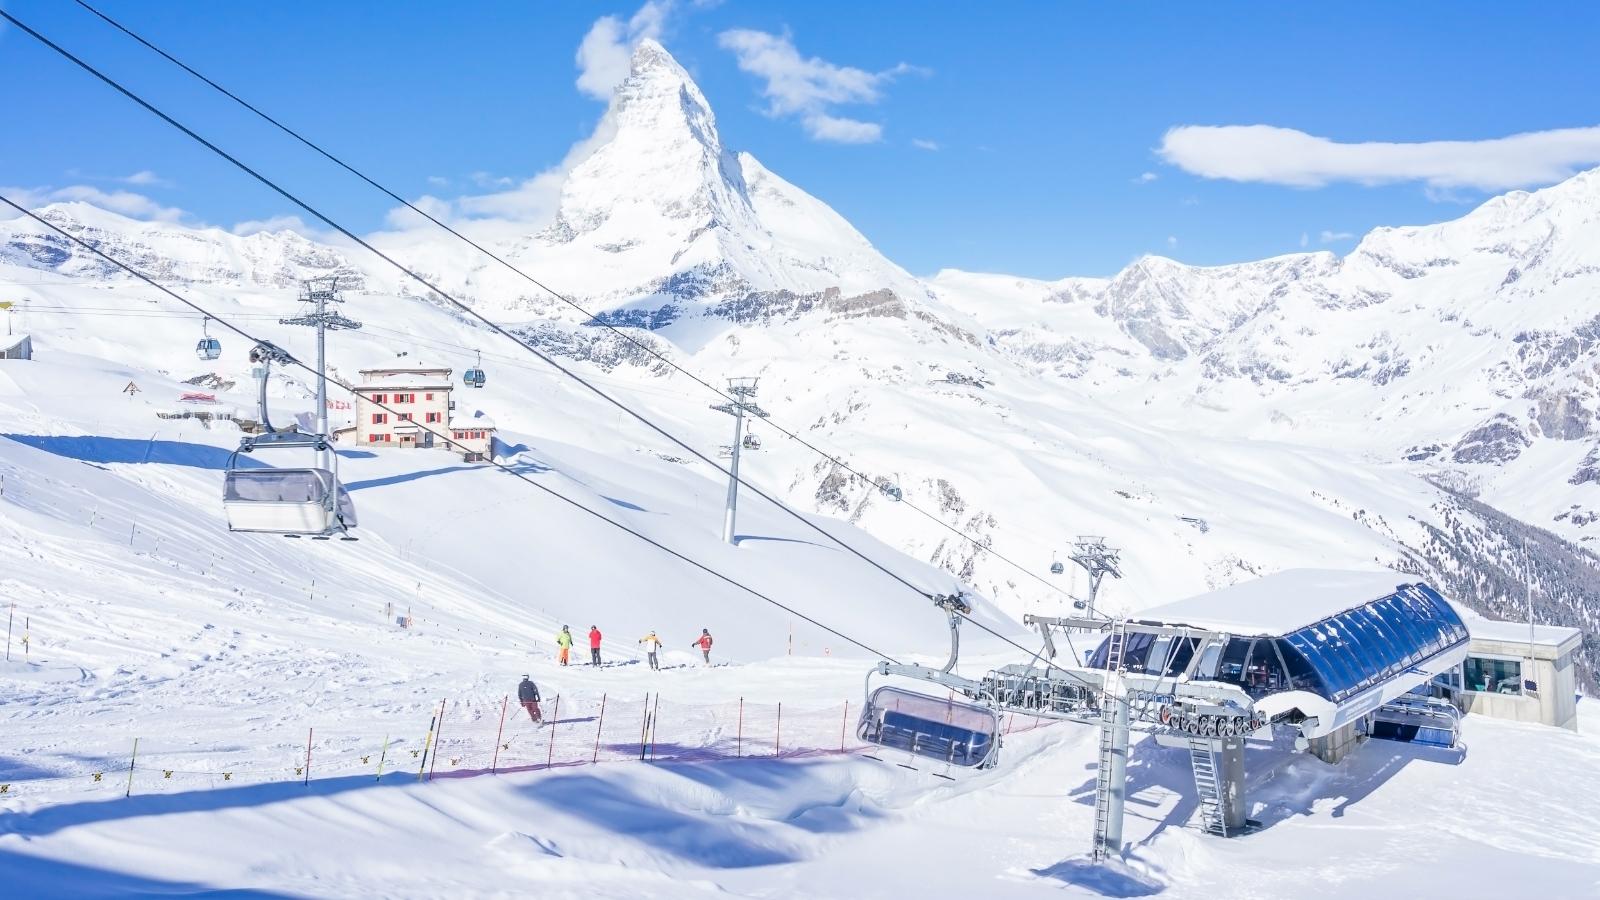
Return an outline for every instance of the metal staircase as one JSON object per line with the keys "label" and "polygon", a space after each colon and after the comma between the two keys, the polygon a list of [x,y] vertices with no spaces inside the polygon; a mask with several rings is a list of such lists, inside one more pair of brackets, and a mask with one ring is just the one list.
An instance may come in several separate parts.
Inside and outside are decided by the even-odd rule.
{"label": "metal staircase", "polygon": [[[1122,620],[1112,622],[1107,646],[1106,673],[1100,705],[1100,731],[1096,786],[1096,807],[1093,855],[1094,862],[1104,861],[1108,856],[1121,853],[1122,794],[1126,787],[1124,766],[1118,765],[1117,754],[1122,754],[1124,764],[1128,746],[1128,722],[1125,711],[1119,718],[1118,709],[1126,709],[1121,693],[1121,676],[1126,632]],[[1123,784],[1113,784],[1118,774],[1122,776]]]}
{"label": "metal staircase", "polygon": [[1191,738],[1188,743],[1194,779],[1197,791],[1200,821],[1203,832],[1227,838],[1228,834],[1219,778],[1215,739],[1203,738]]}

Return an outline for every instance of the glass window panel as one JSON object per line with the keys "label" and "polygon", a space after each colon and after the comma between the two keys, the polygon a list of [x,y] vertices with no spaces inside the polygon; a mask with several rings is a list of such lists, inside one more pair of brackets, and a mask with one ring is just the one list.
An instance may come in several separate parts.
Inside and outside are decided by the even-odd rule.
{"label": "glass window panel", "polygon": [[1370,606],[1366,606],[1351,612],[1351,619],[1359,623],[1369,646],[1377,646],[1385,675],[1392,675],[1401,670],[1404,658],[1408,650],[1403,641],[1385,626],[1377,610]]}
{"label": "glass window panel", "polygon": [[[1274,642],[1281,653],[1285,665],[1289,668],[1287,673],[1290,689],[1307,691],[1323,697],[1329,697],[1330,693],[1317,672],[1306,658],[1291,642],[1293,638]],[[1258,647],[1258,654],[1264,648]]]}
{"label": "glass window panel", "polygon": [[1424,638],[1417,628],[1406,606],[1396,597],[1387,597],[1372,604],[1384,625],[1393,629],[1402,642],[1404,652],[1401,658],[1402,665],[1408,666],[1422,659],[1421,648],[1424,642]]}
{"label": "glass window panel", "polygon": [[1251,639],[1232,638],[1228,642],[1223,652],[1215,680],[1241,685],[1246,684],[1245,667],[1250,653]]}
{"label": "glass window panel", "polygon": [[1464,662],[1463,673],[1466,690],[1475,692],[1520,695],[1522,690],[1521,662],[1516,660],[1493,659],[1468,656]]}

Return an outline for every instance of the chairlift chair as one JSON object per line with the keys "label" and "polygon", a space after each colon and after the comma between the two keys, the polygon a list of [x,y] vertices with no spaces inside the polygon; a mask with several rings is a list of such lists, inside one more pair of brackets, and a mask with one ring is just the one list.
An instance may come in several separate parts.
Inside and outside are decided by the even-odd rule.
{"label": "chairlift chair", "polygon": [[[939,698],[891,686],[883,686],[871,693],[858,724],[857,735],[862,740],[880,747],[905,751],[912,756],[950,767],[975,770],[988,768],[997,764],[1000,739],[1000,720],[995,710],[982,706]],[[909,764],[900,764],[906,768],[917,768]]]}
{"label": "chairlift chair", "polygon": [[221,343],[218,339],[209,335],[208,326],[209,316],[203,320],[203,337],[197,342],[196,349],[197,358],[208,361],[218,359],[222,351]]}
{"label": "chairlift chair", "polygon": [[475,365],[465,370],[463,374],[463,382],[467,385],[474,388],[483,388],[486,382],[486,375],[482,367],[481,358],[481,352],[477,352],[477,361]]}
{"label": "chairlift chair", "polygon": [[759,451],[762,445],[759,437],[754,434],[746,434],[743,438],[741,442],[743,449],[748,450]]}
{"label": "chairlift chair", "polygon": [[1456,748],[1460,741],[1461,712],[1447,700],[1408,695],[1403,695],[1373,711],[1369,735],[1374,738],[1451,749]]}
{"label": "chairlift chair", "polygon": [[1053,575],[1060,575],[1064,573],[1064,564],[1056,558],[1054,552],[1052,555],[1052,562],[1050,566],[1050,573]]}
{"label": "chairlift chair", "polygon": [[903,500],[903,493],[900,487],[892,482],[884,481],[879,484],[880,491],[890,499],[897,502]]}
{"label": "chairlift chair", "polygon": [[292,449],[310,450],[319,455],[329,450],[326,436],[292,430],[246,437],[229,459],[224,479],[224,507],[230,531],[279,534],[325,540],[337,532],[343,540],[356,540],[348,534],[348,529],[356,525],[354,507],[334,469],[312,466],[287,468],[241,466],[242,456],[261,449],[283,450]]}

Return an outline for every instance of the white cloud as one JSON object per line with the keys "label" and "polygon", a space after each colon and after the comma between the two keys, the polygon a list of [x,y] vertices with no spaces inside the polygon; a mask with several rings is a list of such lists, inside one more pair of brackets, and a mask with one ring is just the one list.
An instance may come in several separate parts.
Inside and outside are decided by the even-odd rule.
{"label": "white cloud", "polygon": [[933,140],[918,138],[913,138],[910,143],[914,148],[930,151],[938,151],[942,149],[940,144]]}
{"label": "white cloud", "polygon": [[441,188],[450,186],[452,182],[449,178],[438,176],[427,176],[426,181],[431,186]]}
{"label": "white cloud", "polygon": [[1147,171],[1132,179],[1133,183],[1143,185],[1157,180],[1159,176],[1155,173]]}
{"label": "white cloud", "polygon": [[1324,230],[1320,232],[1319,239],[1323,244],[1353,239],[1355,235],[1349,232],[1336,232],[1328,230]]}
{"label": "white cloud", "polygon": [[124,190],[105,191],[89,185],[73,185],[54,189],[40,189],[26,192],[27,201],[17,200],[29,206],[34,207],[54,202],[84,202],[132,218],[150,221],[177,222],[185,218],[187,214],[181,209],[164,206],[144,195]]}
{"label": "white cloud", "polygon": [[1299,239],[1299,245],[1302,249],[1308,247],[1309,241],[1309,234],[1303,231]]}
{"label": "white cloud", "polygon": [[928,71],[903,63],[878,73],[832,63],[817,57],[802,57],[789,37],[748,29],[731,29],[718,35],[719,45],[735,54],[739,68],[764,80],[762,92],[768,103],[767,114],[774,117],[797,117],[813,139],[849,143],[867,143],[881,140],[882,125],[833,115],[831,107],[842,104],[876,104],[882,97],[882,87],[899,75]]}
{"label": "white cloud", "polygon": [[129,185],[140,186],[172,187],[173,183],[169,180],[161,177],[151,170],[141,170],[130,175],[116,180]]}
{"label": "white cloud", "polygon": [[1200,177],[1317,188],[1335,182],[1351,182],[1369,185],[1419,180],[1431,189],[1470,188],[1491,191],[1553,183],[1600,162],[1600,126],[1531,132],[1480,141],[1374,142],[1344,143],[1286,128],[1253,124],[1249,126],[1180,126],[1168,130],[1158,151],[1164,160]]}
{"label": "white cloud", "polygon": [[1177,236],[1168,236],[1166,239],[1167,246],[1170,248],[1176,248],[1179,242]]}
{"label": "white cloud", "polygon": [[607,100],[629,74],[633,48],[644,38],[659,39],[674,5],[673,0],[647,0],[625,24],[619,17],[608,15],[595,21],[580,43],[575,57],[580,72],[576,84],[581,92],[596,99]]}
{"label": "white cloud", "polygon": [[516,183],[514,179],[504,176],[496,176],[484,171],[474,171],[468,177],[475,186],[487,189],[510,187]]}

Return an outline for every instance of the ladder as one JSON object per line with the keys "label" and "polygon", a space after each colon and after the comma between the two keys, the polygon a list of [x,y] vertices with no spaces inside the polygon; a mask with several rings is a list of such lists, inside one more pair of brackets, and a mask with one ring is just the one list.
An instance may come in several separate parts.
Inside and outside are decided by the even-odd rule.
{"label": "ladder", "polygon": [[1215,740],[1207,738],[1191,738],[1188,743],[1194,779],[1197,791],[1199,813],[1202,830],[1206,833],[1222,837],[1228,836],[1218,771]]}
{"label": "ladder", "polygon": [[[1114,759],[1120,744],[1121,752],[1126,753],[1127,744],[1126,723],[1122,724],[1123,733],[1119,739],[1116,712],[1119,703],[1122,661],[1126,635],[1123,621],[1117,620],[1112,623],[1107,645],[1106,674],[1101,698],[1099,747],[1096,780],[1096,811],[1092,857],[1095,862],[1102,862],[1111,854],[1120,853],[1120,834],[1112,835],[1113,790],[1120,795],[1126,785],[1112,785]],[[1120,808],[1121,796],[1116,801]],[[1119,846],[1110,846],[1115,841]]]}

